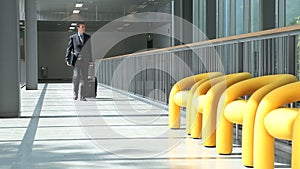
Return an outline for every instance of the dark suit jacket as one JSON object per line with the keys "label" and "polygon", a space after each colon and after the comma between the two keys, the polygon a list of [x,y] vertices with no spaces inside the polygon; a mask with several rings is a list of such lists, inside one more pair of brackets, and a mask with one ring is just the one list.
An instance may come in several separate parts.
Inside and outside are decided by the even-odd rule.
{"label": "dark suit jacket", "polygon": [[82,61],[92,62],[91,49],[90,39],[90,35],[84,33],[84,40],[83,44],[80,40],[78,33],[77,33],[70,36],[69,41],[67,48],[65,59],[66,62],[73,65],[74,67],[78,58],[80,58],[84,60]]}

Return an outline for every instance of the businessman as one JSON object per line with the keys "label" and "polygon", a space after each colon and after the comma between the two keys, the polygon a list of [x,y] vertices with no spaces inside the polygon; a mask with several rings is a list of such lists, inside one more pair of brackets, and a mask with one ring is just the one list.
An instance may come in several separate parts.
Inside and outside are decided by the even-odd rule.
{"label": "businessman", "polygon": [[67,47],[65,59],[67,66],[73,66],[73,89],[74,93],[73,99],[76,100],[78,99],[79,90],[80,88],[80,100],[82,101],[86,101],[86,94],[88,79],[88,75],[89,63],[92,62],[91,49],[90,40],[89,42],[90,35],[89,35],[85,33],[86,28],[84,22],[80,22],[78,23],[77,24],[77,33],[74,34],[70,36],[68,45]]}

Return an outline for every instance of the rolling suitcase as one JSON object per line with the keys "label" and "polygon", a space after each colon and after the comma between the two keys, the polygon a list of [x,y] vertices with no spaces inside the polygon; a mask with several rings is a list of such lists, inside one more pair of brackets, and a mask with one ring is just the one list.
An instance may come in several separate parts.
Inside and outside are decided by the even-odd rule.
{"label": "rolling suitcase", "polygon": [[95,98],[97,95],[97,78],[95,76],[94,65],[92,62],[89,66],[88,82],[88,84],[86,90],[86,97],[90,98],[91,97]]}

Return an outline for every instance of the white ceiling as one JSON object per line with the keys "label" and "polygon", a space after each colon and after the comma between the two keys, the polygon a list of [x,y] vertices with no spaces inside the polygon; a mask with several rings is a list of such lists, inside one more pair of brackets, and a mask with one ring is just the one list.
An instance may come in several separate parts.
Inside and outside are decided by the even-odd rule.
{"label": "white ceiling", "polygon": [[[170,13],[171,8],[170,5],[171,0],[37,0],[37,7],[38,29],[40,31],[68,31],[71,21],[85,21],[88,28],[92,31],[98,30],[100,26],[101,27],[107,23],[119,18],[130,14],[134,12],[140,13],[143,12],[157,12]],[[76,8],[81,10],[79,14],[73,14],[76,2],[83,3],[83,8]],[[24,0],[20,0],[20,16],[23,21],[22,16],[24,17]]]}
{"label": "white ceiling", "polygon": [[[110,21],[129,14],[133,12],[162,12],[169,13],[168,8],[164,7],[171,2],[169,0],[37,0],[38,20],[57,21],[63,21],[61,20],[68,21],[74,20],[97,21]],[[83,3],[83,8],[77,8],[81,10],[79,14],[74,14],[72,13],[75,8],[76,1],[77,2]]]}

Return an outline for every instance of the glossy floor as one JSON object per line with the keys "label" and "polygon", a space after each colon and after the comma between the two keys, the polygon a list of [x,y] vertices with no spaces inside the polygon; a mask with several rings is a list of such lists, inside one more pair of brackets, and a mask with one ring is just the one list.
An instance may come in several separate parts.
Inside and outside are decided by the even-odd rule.
{"label": "glossy floor", "polygon": [[[33,91],[27,91],[22,88],[21,99],[21,118],[0,119],[0,169],[34,169],[38,168],[65,169],[69,168],[72,169],[78,168],[82,169],[99,168],[171,168],[178,169],[187,168],[216,169],[239,169],[244,168],[241,162],[241,148],[235,144],[234,150],[232,155],[217,155],[215,148],[206,148],[202,146],[200,139],[193,139],[185,134],[184,118],[182,118],[182,125],[181,129],[171,131],[168,127],[168,113],[166,108],[156,106],[138,99],[127,96],[103,87],[98,87],[98,95],[96,99],[90,99],[86,102],[77,101],[73,101],[72,96],[72,84],[56,84],[52,83],[50,84],[39,84],[39,90]],[[276,164],[276,168],[289,168],[285,164]]]}

